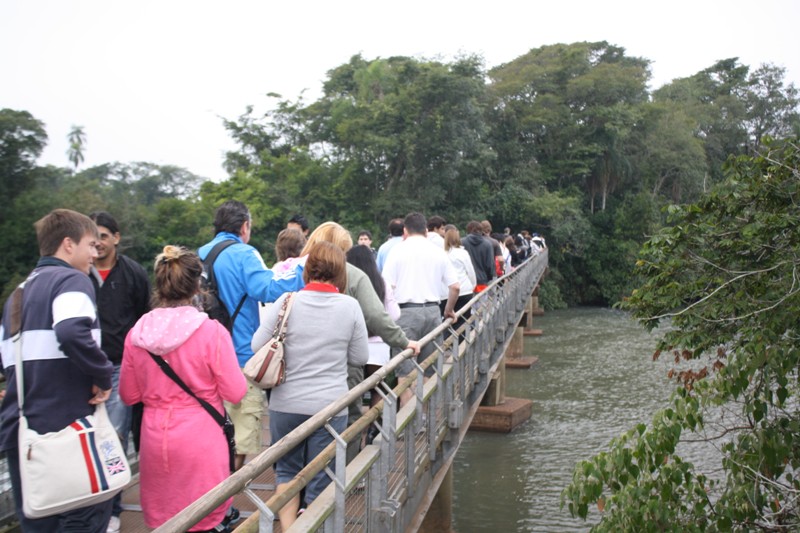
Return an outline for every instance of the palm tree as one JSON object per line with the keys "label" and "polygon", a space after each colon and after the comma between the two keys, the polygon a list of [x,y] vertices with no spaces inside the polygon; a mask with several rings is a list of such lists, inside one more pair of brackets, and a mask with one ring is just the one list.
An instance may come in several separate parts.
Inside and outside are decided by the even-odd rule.
{"label": "palm tree", "polygon": [[79,126],[73,125],[68,136],[69,147],[67,151],[68,159],[74,166],[76,170],[83,161],[84,161],[83,148],[86,142],[86,135],[83,130],[83,126]]}

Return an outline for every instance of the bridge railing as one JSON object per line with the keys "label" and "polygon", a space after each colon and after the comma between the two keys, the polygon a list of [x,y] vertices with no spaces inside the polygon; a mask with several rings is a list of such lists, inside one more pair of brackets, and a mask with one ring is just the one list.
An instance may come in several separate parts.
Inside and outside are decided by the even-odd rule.
{"label": "bridge railing", "polygon": [[[531,296],[547,266],[547,255],[544,251],[494,283],[470,301],[457,315],[472,311],[471,315],[457,332],[449,319],[419,341],[421,345],[433,344],[435,351],[392,390],[386,383],[386,378],[411,352],[404,351],[360,384],[254,458],[241,469],[157,529],[156,533],[179,533],[187,530],[230,497],[243,491],[259,509],[236,529],[240,532],[272,532],[275,514],[318,472],[326,470],[333,481],[292,526],[291,531],[369,531],[392,532],[418,528],[431,501],[450,465]],[[284,490],[263,502],[248,486],[280,458],[323,425],[334,436],[334,442],[292,480]],[[384,399],[339,435],[328,424],[329,419],[355,401],[360,401],[364,393],[377,387]],[[346,465],[347,443],[362,439],[362,432],[373,423],[380,429],[380,435]],[[412,390],[414,399],[398,410],[398,398],[407,388]],[[433,367],[433,376],[425,380],[425,370]],[[336,474],[328,467],[333,460]]]}

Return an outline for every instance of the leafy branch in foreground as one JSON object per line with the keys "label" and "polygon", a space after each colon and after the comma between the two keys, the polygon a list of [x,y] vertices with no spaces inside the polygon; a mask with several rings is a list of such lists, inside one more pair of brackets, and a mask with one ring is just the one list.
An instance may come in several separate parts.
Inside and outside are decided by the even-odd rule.
{"label": "leafy branch in foreground", "polygon": [[[595,504],[602,514],[595,531],[719,531],[742,530],[787,531],[800,529],[800,480],[796,478],[800,462],[800,385],[798,381],[800,294],[800,151],[797,140],[766,142],[760,156],[735,158],[726,165],[727,180],[697,204],[670,209],[670,224],[644,245],[636,269],[644,282],[622,306],[651,330],[667,320],[672,325],[661,333],[654,358],[671,352],[677,366],[668,374],[680,384],[667,406],[655,414],[649,426],[640,425],[612,441],[607,450],[576,465],[572,483],[562,492],[562,507],[566,505],[572,515],[586,519]],[[681,454],[699,442],[711,447],[712,459],[701,466],[682,459]]]}

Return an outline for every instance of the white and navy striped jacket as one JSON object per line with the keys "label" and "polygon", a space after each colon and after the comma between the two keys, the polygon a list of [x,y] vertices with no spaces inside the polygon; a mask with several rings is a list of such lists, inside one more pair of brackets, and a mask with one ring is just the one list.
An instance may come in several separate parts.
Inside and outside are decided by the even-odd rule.
{"label": "white and navy striped jacket", "polygon": [[[40,433],[58,431],[77,418],[92,414],[95,408],[88,403],[93,395],[91,386],[96,385],[104,390],[111,388],[112,365],[100,347],[100,329],[96,309],[94,289],[88,276],[61,260],[51,257],[43,257],[24,284],[22,320],[22,355],[24,366],[25,413],[31,428]],[[0,354],[2,358],[2,369],[7,381],[7,392],[0,408],[0,452],[17,448],[18,413],[17,390],[15,372],[15,349],[10,337],[10,299],[6,304],[0,329]]]}

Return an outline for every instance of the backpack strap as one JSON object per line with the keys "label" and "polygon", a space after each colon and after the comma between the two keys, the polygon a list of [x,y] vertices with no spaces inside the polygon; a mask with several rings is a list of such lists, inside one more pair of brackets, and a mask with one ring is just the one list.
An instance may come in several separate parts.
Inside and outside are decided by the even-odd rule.
{"label": "backpack strap", "polygon": [[[206,268],[208,275],[208,282],[210,287],[218,293],[219,291],[213,266],[218,256],[228,247],[239,242],[233,239],[227,239],[215,244],[203,262]],[[233,329],[233,325],[246,299],[247,295],[245,292],[231,317],[231,330]],[[221,305],[225,305],[223,301]]]}

